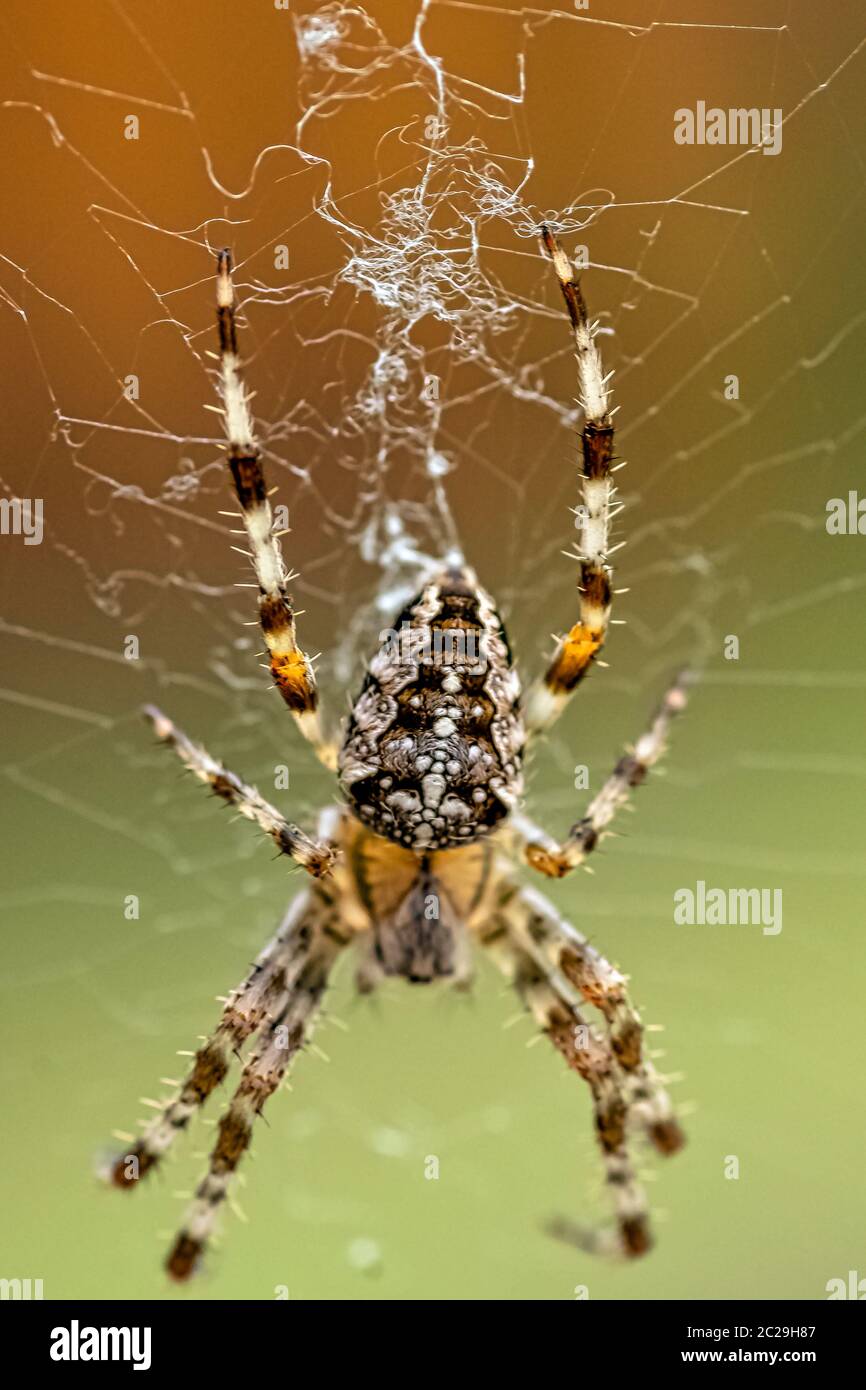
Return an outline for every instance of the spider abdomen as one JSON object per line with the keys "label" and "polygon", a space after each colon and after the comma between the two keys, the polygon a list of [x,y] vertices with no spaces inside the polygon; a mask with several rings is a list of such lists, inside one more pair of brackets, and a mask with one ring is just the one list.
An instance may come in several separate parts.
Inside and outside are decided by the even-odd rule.
{"label": "spider abdomen", "polygon": [[493,828],[513,807],[522,790],[520,764],[525,735],[519,704],[520,686],[502,625],[492,601],[467,569],[451,569],[427,586],[382,636],[347,727],[339,761],[341,783],[361,821],[385,837],[419,852],[462,845]]}

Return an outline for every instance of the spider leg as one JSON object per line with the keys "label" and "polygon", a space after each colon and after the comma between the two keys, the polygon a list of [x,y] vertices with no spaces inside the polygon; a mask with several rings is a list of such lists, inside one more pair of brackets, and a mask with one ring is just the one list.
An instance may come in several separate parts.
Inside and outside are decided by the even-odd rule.
{"label": "spider leg", "polygon": [[630,1121],[637,1120],[645,1129],[654,1147],[664,1155],[674,1154],[684,1146],[685,1138],[674,1113],[671,1101],[651,1061],[643,1054],[643,1023],[628,994],[626,977],[592,946],[574,926],[561,917],[551,903],[531,887],[521,890],[520,901],[524,913],[523,930],[552,969],[557,970],[579,993],[585,1001],[599,1009],[605,1021],[607,1040],[622,1074]]}
{"label": "spider leg", "polygon": [[216,1141],[211,1152],[207,1172],[196,1189],[166,1262],[167,1273],[180,1282],[189,1278],[194,1271],[213,1232],[220,1209],[228,1194],[231,1180],[251,1142],[254,1122],[262,1113],[266,1100],[278,1089],[299,1051],[309,1039],[335,958],[348,940],[337,931],[335,919],[321,923],[311,942],[306,961],[294,979],[285,981],[279,1008],[262,1028],[254,1053],[246,1063],[237,1088],[219,1122]]}
{"label": "spider leg", "polygon": [[212,788],[213,792],[238,810],[240,814],[257,825],[272,838],[280,851],[293,859],[315,877],[320,878],[330,873],[337,859],[337,852],[333,845],[312,838],[298,826],[286,820],[258,791],[210,757],[204,748],[194,743],[159,710],[152,706],[146,706],[143,713],[151,720],[158,738],[173,748],[187,768],[202,782]]}
{"label": "spider leg", "polygon": [[556,271],[574,334],[579,388],[579,402],[583,410],[581,500],[575,513],[578,535],[575,558],[579,561],[579,616],[567,635],[558,640],[555,654],[544,677],[533,685],[528,694],[526,713],[529,734],[549,726],[560,714],[604,644],[611,608],[611,570],[608,563],[610,522],[615,489],[612,480],[614,429],[609,408],[610,395],[593,325],[589,321],[580,285],[564,250],[549,228],[542,227],[542,240]]}
{"label": "spider leg", "polygon": [[629,1151],[627,1131],[628,1103],[621,1072],[610,1045],[582,1015],[572,987],[534,947],[525,923],[531,912],[516,889],[503,909],[488,919],[479,939],[514,986],[528,1011],[568,1064],[588,1085],[592,1098],[595,1131],[603,1158],[605,1182],[614,1203],[615,1229],[586,1230],[564,1223],[559,1217],[547,1224],[550,1232],[594,1253],[636,1257],[646,1253],[652,1245],[646,1196],[636,1174]]}
{"label": "spider leg", "polygon": [[185,1130],[195,1112],[204,1106],[213,1091],[224,1081],[235,1053],[280,1008],[286,981],[294,980],[307,957],[312,927],[322,912],[322,900],[315,888],[296,896],[272,939],[256,959],[247,978],[228,995],[219,1024],[201,1046],[184,1081],[132,1147],[113,1161],[109,1178],[118,1187],[129,1190],[158,1165],[177,1136]]}
{"label": "spider leg", "polygon": [[219,252],[217,278],[217,314],[220,356],[220,381],[228,448],[228,460],[248,539],[253,566],[259,586],[259,619],[268,650],[272,677],[304,736],[310,741],[323,763],[333,769],[336,764],[336,747],[323,737],[318,710],[318,694],[311,660],[297,643],[295,611],[286,585],[299,576],[286,571],[278,536],[273,533],[273,518],[258,447],[255,442],[248,401],[240,371],[230,253],[226,250]]}
{"label": "spider leg", "polygon": [[595,849],[620,808],[628,802],[631,791],[642,783],[664,751],[668,730],[673,720],[686,706],[690,673],[682,673],[667,691],[648,728],[638,740],[633,750],[625,752],[581,819],[573,826],[565,840],[559,844],[522,817],[514,817],[514,830],[524,841],[524,855],[530,866],[549,877],[562,877],[582,864],[590,852]]}

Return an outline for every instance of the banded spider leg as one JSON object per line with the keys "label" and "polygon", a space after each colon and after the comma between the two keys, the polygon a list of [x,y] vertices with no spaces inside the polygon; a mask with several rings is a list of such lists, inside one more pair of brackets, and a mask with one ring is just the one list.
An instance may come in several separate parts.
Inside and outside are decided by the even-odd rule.
{"label": "banded spider leg", "polygon": [[[647,1252],[651,1244],[647,1198],[637,1176],[629,1150],[628,1131],[629,1100],[612,1046],[583,1016],[575,990],[534,945],[528,926],[534,912],[516,887],[479,933],[480,941],[517,992],[531,1016],[571,1068],[587,1082],[592,1098],[595,1132],[603,1157],[605,1181],[613,1200],[616,1222],[615,1229],[585,1230],[569,1227],[569,1239],[593,1253],[637,1257]],[[552,1234],[562,1234],[557,1222],[550,1225]]]}
{"label": "banded spider leg", "polygon": [[286,820],[256,789],[213,759],[203,747],[194,743],[166,716],[152,705],[143,710],[160,740],[173,748],[189,771],[218,796],[269,835],[282,853],[290,857],[314,877],[321,877],[331,872],[337,857],[336,849],[327,842],[314,840],[295,824]]}
{"label": "banded spider leg", "polygon": [[173,1278],[188,1279],[205,1249],[234,1174],[252,1139],[253,1123],[310,1037],[334,961],[352,934],[342,928],[328,891],[318,882],[294,900],[275,935],[258,957],[248,977],[227,999],[219,1024],[199,1049],[187,1077],[130,1149],[115,1160],[110,1175],[115,1185],[129,1191],[162,1162],[173,1142],[228,1074],[233,1056],[239,1057],[242,1045],[257,1036],[257,1045],[244,1066],[237,1089],[221,1118],[206,1174],[198,1186],[166,1263]]}
{"label": "banded spider leg", "polygon": [[240,368],[231,257],[226,249],[218,255],[217,288],[217,318],[219,341],[219,367],[222,410],[228,444],[228,462],[249,546],[251,559],[259,588],[259,620],[269,654],[269,664],[273,679],[304,737],[312,744],[321,761],[332,770],[336,764],[336,747],[322,732],[313,660],[301,649],[297,641],[296,614],[287,586],[299,575],[286,571],[279,536],[273,532],[273,516]]}
{"label": "banded spider leg", "polygon": [[535,682],[527,696],[526,721],[530,735],[550,726],[559,717],[605,643],[612,601],[609,537],[610,523],[614,516],[614,428],[609,403],[608,376],[604,373],[594,325],[590,322],[578,278],[574,275],[569,259],[549,227],[542,227],[542,241],[557,274],[574,336],[579,389],[578,401],[583,409],[581,499],[575,514],[579,523],[576,559],[579,563],[579,617],[568,633],[558,640],[554,655],[543,678]]}

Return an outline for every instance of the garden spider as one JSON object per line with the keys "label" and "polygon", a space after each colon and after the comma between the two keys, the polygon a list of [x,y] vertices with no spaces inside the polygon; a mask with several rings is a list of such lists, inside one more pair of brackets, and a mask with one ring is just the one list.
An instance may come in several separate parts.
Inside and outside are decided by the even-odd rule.
{"label": "garden spider", "polygon": [[[613,429],[607,380],[577,278],[550,228],[540,232],[556,272],[573,329],[582,409],[582,500],[578,510],[579,616],[522,706],[517,672],[494,604],[465,563],[444,564],[396,621],[393,636],[374,655],[338,748],[321,731],[313,666],[299,645],[285,570],[239,369],[230,255],[219,253],[217,279],[220,379],[230,467],[260,591],[259,612],[274,682],[324,765],[337,770],[345,804],[324,810],[313,839],[191,741],[156,708],[146,711],[157,733],[197,778],[259,827],[311,876],[244,981],[228,997],[218,1026],[196,1053],[187,1077],[128,1151],[112,1162],[112,1182],[128,1190],[159,1164],[177,1135],[223,1080],[244,1043],[257,1040],[218,1127],[206,1174],[196,1190],[166,1264],[174,1279],[186,1280],[199,1262],[262,1108],[309,1037],[336,958],[353,940],[361,944],[358,987],[369,992],[387,974],[422,983],[445,977],[467,984],[470,938],[485,948],[512,982],[534,1021],[588,1086],[616,1224],[608,1231],[584,1232],[558,1221],[554,1230],[588,1248],[639,1257],[651,1246],[646,1202],[629,1154],[631,1131],[640,1126],[660,1153],[675,1153],[684,1140],[661,1080],[642,1050],[642,1026],[622,976],[540,893],[518,882],[516,859],[555,879],[577,868],[598,844],[614,816],[662,753],[669,722],[685,706],[687,677],[676,680],[634,750],[624,754],[583,815],[559,845],[519,812],[524,745],[558,716],[604,643],[611,601],[608,537],[612,498]],[[600,1011],[597,1025],[584,1019],[584,1003]]]}

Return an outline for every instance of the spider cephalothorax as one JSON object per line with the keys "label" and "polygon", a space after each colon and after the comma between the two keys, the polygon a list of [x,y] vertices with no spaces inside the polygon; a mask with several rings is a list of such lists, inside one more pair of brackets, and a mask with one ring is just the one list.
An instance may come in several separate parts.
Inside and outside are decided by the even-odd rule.
{"label": "spider cephalothorax", "polygon": [[519,704],[520,686],[502,625],[492,601],[466,567],[445,570],[399,615],[394,628],[384,632],[347,726],[338,762],[341,783],[361,821],[385,837],[419,852],[463,844],[493,828],[514,807],[522,791],[520,767],[525,735]]}
{"label": "spider cephalothorax", "polygon": [[636,747],[621,759],[560,844],[521,813],[521,763],[525,742],[557,719],[604,643],[611,600],[608,536],[612,510],[613,432],[608,386],[582,295],[567,257],[549,229],[540,229],[554,265],[572,324],[584,421],[578,539],[578,616],[521,709],[519,683],[496,607],[466,565],[443,565],[381,639],[339,745],[323,733],[313,663],[300,646],[283,557],[240,375],[229,255],[220,253],[217,290],[221,385],[231,473],[259,589],[259,616],[275,685],[325,767],[338,770],[345,803],[321,812],[314,838],[191,741],[159,710],[148,711],[156,731],[198,779],[260,828],[310,876],[248,975],[227,997],[221,1019],[157,1115],[110,1168],[114,1184],[128,1191],[159,1164],[175,1138],[225,1078],[239,1050],[254,1039],[237,1088],[220,1120],[208,1163],[166,1264],[172,1277],[186,1279],[200,1260],[260,1113],[310,1036],[335,961],[350,944],[359,946],[358,986],[368,992],[387,974],[422,983],[448,977],[464,987],[471,977],[472,945],[485,950],[508,977],[538,1028],[588,1086],[607,1184],[617,1217],[612,1231],[592,1232],[560,1220],[556,1233],[588,1248],[636,1257],[651,1246],[647,1207],[630,1148],[636,1130],[662,1154],[674,1153],[684,1142],[662,1079],[643,1050],[642,1023],[628,996],[626,980],[541,894],[521,882],[515,860],[555,879],[578,867],[599,843],[616,813],[661,755],[668,727],[687,701],[683,679],[674,683]]}

